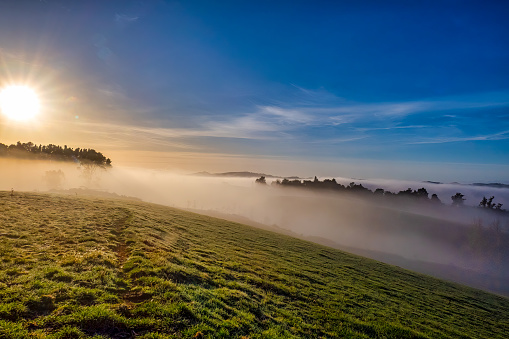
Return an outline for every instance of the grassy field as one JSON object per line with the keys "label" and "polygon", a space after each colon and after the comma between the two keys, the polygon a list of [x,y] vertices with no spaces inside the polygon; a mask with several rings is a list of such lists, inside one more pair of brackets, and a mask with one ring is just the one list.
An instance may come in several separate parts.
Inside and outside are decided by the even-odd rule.
{"label": "grassy field", "polygon": [[192,337],[229,338],[330,338],[347,337],[372,338],[506,338],[509,331],[509,299],[450,283],[308,242],[230,222],[162,206],[133,201],[86,197],[41,194],[0,192],[0,338],[188,338]]}

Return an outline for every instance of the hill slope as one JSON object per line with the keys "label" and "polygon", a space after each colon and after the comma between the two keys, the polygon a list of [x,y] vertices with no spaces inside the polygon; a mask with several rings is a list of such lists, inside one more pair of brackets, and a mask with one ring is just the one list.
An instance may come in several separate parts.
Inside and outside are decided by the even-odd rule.
{"label": "hill slope", "polygon": [[312,243],[230,222],[162,206],[133,201],[25,193],[10,197],[7,192],[0,192],[0,337],[69,338],[96,336],[120,338],[189,338],[201,331],[206,337],[280,338],[285,337],[347,337],[424,338],[468,337],[503,338],[509,330],[509,299],[432,278]]}

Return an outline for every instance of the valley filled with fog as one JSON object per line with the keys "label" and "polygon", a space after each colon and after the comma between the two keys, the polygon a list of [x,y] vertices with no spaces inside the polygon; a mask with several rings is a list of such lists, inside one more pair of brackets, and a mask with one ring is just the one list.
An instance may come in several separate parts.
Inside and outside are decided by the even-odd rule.
{"label": "valley filled with fog", "polygon": [[[267,185],[255,184],[255,178],[207,177],[179,174],[163,171],[122,167],[114,167],[106,170],[99,167],[80,167],[78,163],[36,161],[12,159],[0,159],[0,190],[29,191],[49,191],[77,195],[88,194],[109,195],[121,198],[137,198],[149,202],[191,210],[288,234],[376,259],[410,269],[509,295],[509,265],[505,259],[508,255],[509,220],[506,213],[476,208],[483,197],[495,196],[494,202],[504,204],[503,209],[509,205],[509,189],[470,185],[371,179],[365,180],[336,177],[337,182],[347,186],[350,182],[360,183],[373,191],[378,188],[393,192],[424,187],[431,194],[437,194],[443,204],[418,203],[408,200],[386,201],[350,194],[269,185],[273,179],[267,179]],[[451,207],[451,196],[460,191],[465,197],[465,207]]]}

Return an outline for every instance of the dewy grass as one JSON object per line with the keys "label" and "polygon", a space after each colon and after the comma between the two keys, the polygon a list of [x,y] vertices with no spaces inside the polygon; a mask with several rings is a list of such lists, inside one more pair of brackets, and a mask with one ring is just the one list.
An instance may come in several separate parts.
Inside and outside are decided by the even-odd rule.
{"label": "dewy grass", "polygon": [[0,338],[190,338],[196,335],[211,338],[451,338],[505,338],[509,332],[509,299],[433,278],[308,242],[238,224],[158,205],[129,201],[18,192],[13,198],[6,192],[0,192]]}

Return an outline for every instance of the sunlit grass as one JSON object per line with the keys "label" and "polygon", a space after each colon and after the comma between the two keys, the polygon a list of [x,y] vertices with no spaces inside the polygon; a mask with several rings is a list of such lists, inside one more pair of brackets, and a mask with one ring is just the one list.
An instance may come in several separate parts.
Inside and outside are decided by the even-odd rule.
{"label": "sunlit grass", "polygon": [[415,338],[504,338],[509,331],[509,299],[425,276],[311,243],[233,223],[162,206],[131,201],[25,193],[10,197],[8,192],[0,192],[0,337],[13,338],[109,338],[190,338],[200,331],[205,337],[296,338],[304,337]]}

